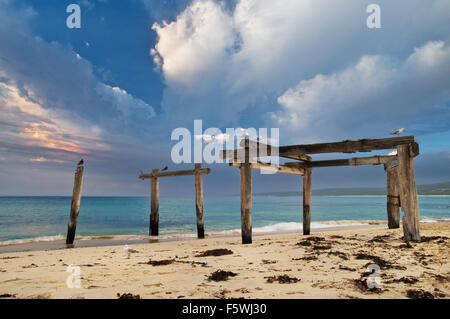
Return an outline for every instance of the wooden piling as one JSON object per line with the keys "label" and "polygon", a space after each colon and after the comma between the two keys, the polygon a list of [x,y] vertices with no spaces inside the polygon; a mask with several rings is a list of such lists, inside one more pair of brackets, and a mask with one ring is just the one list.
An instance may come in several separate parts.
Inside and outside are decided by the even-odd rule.
{"label": "wooden piling", "polygon": [[70,214],[68,224],[68,228],[66,240],[66,245],[72,246],[74,241],[76,231],[77,221],[80,209],[80,204],[82,189],[82,184],[83,178],[84,168],[80,163],[77,167],[75,174],[74,181],[73,193],[72,197]]}
{"label": "wooden piling", "polygon": [[[197,226],[198,238],[201,239],[205,238],[204,229],[203,205],[203,191],[202,174],[196,172],[195,177],[195,181],[196,203],[196,218]],[[202,168],[201,164],[195,164],[195,168],[196,170],[200,170]]]}
{"label": "wooden piling", "polygon": [[311,181],[312,169],[310,168],[305,168],[305,173],[303,176],[303,233],[304,235],[308,235],[310,234],[311,212]]}
{"label": "wooden piling", "polygon": [[158,236],[159,232],[159,178],[194,175],[195,177],[196,199],[196,214],[197,222],[198,238],[204,238],[203,204],[203,193],[202,174],[210,174],[210,168],[202,168],[201,164],[195,164],[195,168],[192,170],[164,171],[160,171],[157,169],[153,169],[151,173],[142,173],[137,176],[141,179],[151,179],[151,187],[150,222],[149,232],[150,236]]}
{"label": "wooden piling", "polygon": [[411,154],[415,154],[409,145],[399,145],[397,149],[399,166],[398,164],[398,171],[400,198],[401,207],[404,213],[402,220],[403,229],[405,241],[413,241],[420,242],[419,217],[419,211],[414,166],[414,160]]}
{"label": "wooden piling", "polygon": [[252,170],[249,155],[249,148],[248,137],[245,141],[245,161],[241,164],[240,169],[240,178],[241,186],[240,184],[241,198],[241,224],[242,244],[252,244],[252,216],[251,212],[252,204]]}
{"label": "wooden piling", "polygon": [[400,203],[398,179],[397,167],[392,167],[394,168],[386,169],[387,183],[387,205],[388,229],[395,229],[400,227]]}
{"label": "wooden piling", "polygon": [[150,223],[150,227],[149,232],[151,236],[158,236],[159,232],[159,182],[158,177],[156,177],[157,174],[159,170],[155,168],[152,172],[155,176],[154,175],[151,179],[151,204]]}

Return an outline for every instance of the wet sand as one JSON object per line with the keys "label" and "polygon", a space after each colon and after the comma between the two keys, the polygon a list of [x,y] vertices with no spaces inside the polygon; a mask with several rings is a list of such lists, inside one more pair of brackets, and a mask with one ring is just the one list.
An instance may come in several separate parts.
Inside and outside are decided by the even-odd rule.
{"label": "wet sand", "polygon": [[[90,236],[75,240],[74,247],[78,248],[89,247],[117,246],[154,243],[173,241],[196,240],[196,234],[179,234],[177,235],[149,236],[128,235],[114,236]],[[67,246],[64,239],[50,240],[36,240],[38,241],[23,239],[24,243],[8,242],[0,243],[0,254],[4,253],[34,251],[43,251],[61,249],[66,249]],[[371,221],[373,224],[339,226],[338,222],[329,222],[334,226],[327,228],[319,228],[312,230],[312,233],[352,229],[362,229],[382,227],[387,222],[377,221]],[[227,238],[240,236],[239,232],[221,233],[204,234],[209,238]],[[285,231],[278,233],[254,233],[253,236],[260,236],[298,233],[298,231]],[[343,221],[346,223],[351,223],[355,221]]]}
{"label": "wet sand", "polygon": [[[401,240],[402,234],[400,229],[390,230],[380,226],[362,229],[346,229],[315,233],[310,236],[291,234],[254,236],[253,245],[242,245],[239,237],[208,238],[203,240],[171,241],[148,244],[128,244],[136,252],[127,252],[123,246],[103,246],[43,251],[11,252],[0,254],[0,296],[16,298],[116,298],[120,295],[129,293],[142,298],[450,298],[450,222],[420,223],[423,242],[406,244]],[[80,288],[69,288],[67,282],[76,284],[66,267],[75,264],[80,267]]]}

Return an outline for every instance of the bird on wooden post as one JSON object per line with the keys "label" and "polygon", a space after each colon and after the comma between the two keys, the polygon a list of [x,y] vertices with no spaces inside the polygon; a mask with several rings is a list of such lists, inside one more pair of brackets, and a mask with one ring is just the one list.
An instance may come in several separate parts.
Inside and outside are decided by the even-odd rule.
{"label": "bird on wooden post", "polygon": [[390,133],[391,135],[395,135],[399,136],[401,134],[405,131],[405,128],[401,128],[397,130]]}
{"label": "bird on wooden post", "polygon": [[84,164],[84,160],[82,158],[78,163],[77,165],[80,166]]}

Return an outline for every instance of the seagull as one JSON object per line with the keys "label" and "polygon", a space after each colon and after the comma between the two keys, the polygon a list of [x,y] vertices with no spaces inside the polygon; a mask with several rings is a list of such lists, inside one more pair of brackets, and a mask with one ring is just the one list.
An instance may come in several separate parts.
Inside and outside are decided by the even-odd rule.
{"label": "seagull", "polygon": [[405,128],[401,128],[397,130],[390,133],[391,135],[395,135],[399,136],[401,134],[405,131]]}
{"label": "seagull", "polygon": [[78,166],[79,166],[84,164],[84,160],[82,159],[78,162]]}
{"label": "seagull", "polygon": [[128,259],[130,258],[130,254],[133,253],[137,253],[138,251],[131,248],[127,245],[125,245],[124,249],[128,254]]}
{"label": "seagull", "polygon": [[168,170],[168,166],[166,166],[160,171],[167,171]]}

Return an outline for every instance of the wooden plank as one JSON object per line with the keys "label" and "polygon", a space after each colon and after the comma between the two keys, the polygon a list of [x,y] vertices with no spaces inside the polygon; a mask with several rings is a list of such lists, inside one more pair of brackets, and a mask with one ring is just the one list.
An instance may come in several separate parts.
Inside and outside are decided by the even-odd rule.
{"label": "wooden plank", "polygon": [[75,237],[77,222],[78,217],[80,209],[80,203],[82,190],[82,186],[84,170],[83,164],[78,164],[75,174],[74,181],[73,192],[72,197],[70,214],[68,224],[68,229],[66,239],[66,245],[73,246],[73,244]]}
{"label": "wooden plank", "polygon": [[[243,150],[241,149],[237,150],[223,150],[220,154],[221,158],[227,159],[231,159],[236,162],[240,162],[239,159],[239,152]],[[310,161],[311,157],[307,155],[285,155],[287,156],[282,156],[291,159],[305,161]],[[262,156],[255,156],[251,159],[253,159],[257,157],[264,157]],[[258,155],[260,154],[255,151],[254,155]],[[277,154],[275,153],[269,153],[272,154]],[[267,156],[269,155],[264,155]]]}
{"label": "wooden plank", "polygon": [[[274,146],[263,143],[256,141],[249,140],[249,146],[252,151],[253,148],[255,156],[256,157],[275,156],[279,156],[279,147]],[[286,156],[287,157],[293,159],[305,161],[311,161],[312,159],[311,157],[305,154],[294,154],[296,155]],[[240,147],[244,147],[245,140],[243,139],[240,143]],[[226,154],[228,153],[224,153],[222,154]]]}
{"label": "wooden plank", "polygon": [[310,167],[315,167],[338,166],[349,166],[372,165],[379,165],[384,164],[397,157],[394,155],[388,155],[386,156],[381,156],[361,157],[357,157],[348,159],[338,160],[333,160],[315,161],[310,163]]}
{"label": "wooden plank", "polygon": [[399,163],[398,168],[398,172],[400,197],[401,206],[404,214],[402,221],[404,236],[404,241],[413,241],[420,242],[419,215],[419,211],[415,178],[414,163],[414,159],[410,155],[410,150],[409,145],[400,145],[397,150]]}
{"label": "wooden plank", "polygon": [[[159,232],[159,184],[158,177],[152,177],[151,180],[151,204],[150,223],[150,227],[149,232],[151,236],[158,236]],[[156,176],[158,175],[158,169],[154,169],[152,172],[153,175]]]}
{"label": "wooden plank", "polygon": [[[258,162],[252,162],[250,163],[251,169],[262,170],[270,171],[278,173],[290,174],[297,175],[303,175],[305,171],[304,168],[292,167],[290,167],[282,165],[272,165],[268,163]],[[240,168],[242,164],[234,162],[228,164],[231,166]]]}
{"label": "wooden plank", "polygon": [[379,139],[372,139],[348,140],[340,142],[298,145],[284,146],[279,147],[279,153],[280,157],[286,157],[295,155],[310,154],[333,153],[344,153],[367,152],[376,150],[393,149],[400,145],[407,145],[414,142],[414,136],[406,136],[404,137],[399,137]]}
{"label": "wooden plank", "polygon": [[141,179],[150,179],[154,177],[161,178],[165,177],[186,176],[198,174],[209,174],[210,172],[210,168],[200,168],[202,169],[186,170],[172,171],[158,172],[155,174],[140,174],[139,177]]}
{"label": "wooden plank", "polygon": [[[200,239],[205,238],[204,229],[203,205],[203,191],[202,174],[195,174],[195,181],[196,203],[196,218],[197,226],[198,238]],[[201,169],[201,164],[195,164],[196,171]]]}
{"label": "wooden plank", "polygon": [[240,176],[241,206],[241,226],[242,244],[252,244],[252,215],[251,211],[252,205],[252,170],[248,152],[246,152],[245,162],[241,164],[240,169]]}
{"label": "wooden plank", "polygon": [[311,212],[311,180],[312,170],[311,168],[307,168],[305,169],[305,173],[303,176],[303,233],[304,235],[308,235],[310,234]]}
{"label": "wooden plank", "polygon": [[[412,149],[411,150],[412,154],[418,155],[418,144],[414,142],[414,136],[406,136],[404,137],[398,137],[379,139],[370,139],[350,140],[339,142],[298,145],[282,146],[278,147],[278,153],[280,157],[302,160],[307,161],[311,161],[311,157],[307,156],[307,154],[339,153],[371,152],[375,150],[394,149],[400,145],[404,145],[411,144]],[[220,157],[227,158],[237,159],[237,150],[223,150]],[[251,141],[254,143],[258,145],[258,142]]]}
{"label": "wooden plank", "polygon": [[338,159],[318,161],[304,162],[305,163],[299,162],[289,162],[284,164],[285,166],[290,167],[304,168],[309,167],[315,168],[318,167],[325,167],[348,166],[371,165],[378,165],[385,164],[395,159],[396,159],[396,155],[387,155],[385,156],[381,156],[361,157],[345,159]]}
{"label": "wooden plank", "polygon": [[387,205],[388,227],[390,229],[395,229],[400,227],[400,203],[398,179],[397,169],[395,167],[390,169],[386,170],[387,180]]}

